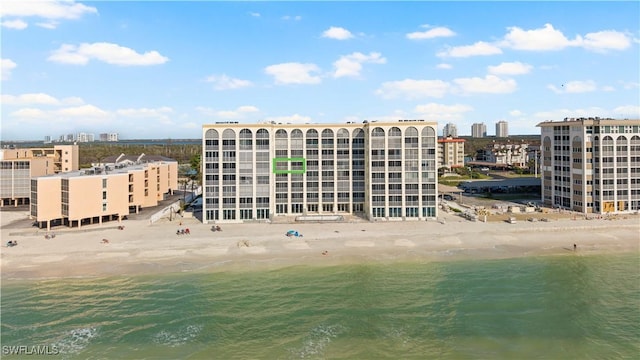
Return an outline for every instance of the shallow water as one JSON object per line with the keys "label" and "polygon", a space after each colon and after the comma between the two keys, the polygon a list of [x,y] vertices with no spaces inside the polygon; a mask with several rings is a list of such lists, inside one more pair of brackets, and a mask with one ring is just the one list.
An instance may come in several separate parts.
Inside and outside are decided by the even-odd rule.
{"label": "shallow water", "polygon": [[640,351],[640,257],[635,253],[621,255],[561,256],[490,260],[322,266],[297,266],[271,271],[187,273],[125,277],[28,281],[4,281],[2,285],[2,316],[1,321],[3,358],[22,358],[26,351],[45,350],[64,359],[110,358],[201,359],[475,359],[592,359],[637,357]]}

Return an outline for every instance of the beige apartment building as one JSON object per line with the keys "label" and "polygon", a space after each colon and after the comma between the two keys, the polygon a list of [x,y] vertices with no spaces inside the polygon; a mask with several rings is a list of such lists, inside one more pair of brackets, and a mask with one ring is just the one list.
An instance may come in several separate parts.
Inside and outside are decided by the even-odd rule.
{"label": "beige apartment building", "polygon": [[438,167],[446,167],[450,169],[453,168],[464,167],[464,146],[465,140],[463,139],[451,137],[438,138]]}
{"label": "beige apartment building", "polygon": [[72,172],[38,177],[31,180],[31,217],[42,227],[49,229],[53,226],[60,225],[75,227],[91,224],[100,224],[105,221],[120,220],[127,215],[138,212],[140,208],[155,206],[178,187],[177,161],[161,161],[132,165],[118,164]]}
{"label": "beige apartment building", "polygon": [[203,151],[202,162],[204,178],[203,207],[203,222],[238,222],[271,220],[280,216],[307,216],[311,218],[341,215],[356,215],[374,221],[385,220],[420,220],[437,218],[437,123],[420,120],[400,120],[396,122],[374,122],[335,124],[251,124],[223,123],[203,125]]}
{"label": "beige apartment building", "polygon": [[548,206],[567,209],[587,214],[624,213],[638,212],[640,208],[640,120],[629,120],[603,119],[597,118],[566,118],[562,121],[548,121],[538,124],[541,129],[541,146],[542,200]]}
{"label": "beige apartment building", "polygon": [[72,171],[77,171],[79,168],[79,152],[78,145],[55,145],[54,147],[48,148],[27,148],[5,149],[0,150],[0,206],[28,204],[30,196],[30,180],[35,177]]}

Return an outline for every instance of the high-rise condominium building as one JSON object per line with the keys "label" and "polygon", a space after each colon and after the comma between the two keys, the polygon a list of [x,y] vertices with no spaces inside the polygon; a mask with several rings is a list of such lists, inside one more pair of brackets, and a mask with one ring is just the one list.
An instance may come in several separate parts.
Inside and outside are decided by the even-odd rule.
{"label": "high-rise condominium building", "polygon": [[541,143],[542,199],[546,205],[568,209],[584,213],[626,213],[640,211],[640,120],[622,120],[591,118],[567,118],[562,121],[549,121],[538,124],[541,129]]}
{"label": "high-rise condominium building", "polygon": [[203,169],[204,181],[203,222],[239,222],[255,220],[262,221],[288,215],[359,215],[371,220],[403,220],[435,218],[437,214],[437,144],[437,123],[418,120],[402,120],[398,122],[374,122],[338,124],[244,124],[230,123],[203,125]]}
{"label": "high-rise condominium building", "polygon": [[472,125],[472,130],[471,128],[473,138],[481,138],[486,137],[486,125],[483,123],[475,123],[473,124]]}
{"label": "high-rise condominium building", "polygon": [[502,138],[507,137],[508,137],[508,123],[505,121],[498,121],[496,124],[496,137]]}
{"label": "high-rise condominium building", "polygon": [[457,133],[457,129],[456,125],[452,123],[449,123],[445,125],[443,129],[443,137],[445,138],[449,137],[456,138],[458,137]]}
{"label": "high-rise condominium building", "polygon": [[117,142],[118,140],[118,133],[100,133],[99,136],[100,141],[107,142]]}

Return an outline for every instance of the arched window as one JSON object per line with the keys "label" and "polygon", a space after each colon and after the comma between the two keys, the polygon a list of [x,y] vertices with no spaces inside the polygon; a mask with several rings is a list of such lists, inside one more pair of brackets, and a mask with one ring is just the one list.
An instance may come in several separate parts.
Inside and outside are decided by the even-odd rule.
{"label": "arched window", "polygon": [[235,131],[231,129],[225,129],[223,133],[223,139],[235,139]]}
{"label": "arched window", "polygon": [[242,139],[251,139],[252,137],[252,133],[250,129],[242,129],[239,134],[239,137]]}
{"label": "arched window", "polygon": [[402,136],[402,134],[401,130],[397,127],[391,127],[393,128],[389,129],[389,136],[392,137],[398,137]]}
{"label": "arched window", "polygon": [[325,147],[333,147],[334,143],[334,138],[333,140],[334,133],[331,129],[326,129],[322,131],[322,146]]}
{"label": "arched window", "polygon": [[314,129],[309,129],[306,134],[307,138],[318,138],[318,132]]}
{"label": "arched window", "polygon": [[268,130],[264,129],[259,129],[256,133],[256,149],[261,150],[265,150],[269,149],[269,134]]}
{"label": "arched window", "polygon": [[208,129],[205,134],[205,139],[217,139],[219,138],[219,134],[217,130],[213,129]]}
{"label": "arched window", "polygon": [[405,131],[405,137],[418,137],[418,130],[414,127],[408,127]]}
{"label": "arched window", "polygon": [[239,134],[240,140],[240,150],[252,150],[252,143],[253,145],[252,138],[252,134],[251,130],[247,129],[242,129]]}

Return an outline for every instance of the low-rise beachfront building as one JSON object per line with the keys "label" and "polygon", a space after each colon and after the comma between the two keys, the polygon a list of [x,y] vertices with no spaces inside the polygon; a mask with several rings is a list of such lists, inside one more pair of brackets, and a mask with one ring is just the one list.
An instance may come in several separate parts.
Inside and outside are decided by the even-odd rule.
{"label": "low-rise beachfront building", "polygon": [[78,145],[54,145],[56,146],[45,148],[20,148],[4,149],[0,150],[0,206],[13,204],[15,206],[29,203],[30,193],[30,180],[34,177],[71,171],[75,171],[79,169],[79,154]]}
{"label": "low-rise beachfront building", "polygon": [[265,221],[280,216],[306,216],[311,218],[328,215],[356,215],[371,220],[420,220],[437,218],[437,123],[420,120],[401,120],[397,122],[372,122],[337,124],[254,124],[220,123],[203,125],[203,146],[202,163],[204,179],[203,206],[203,222],[228,222]]}
{"label": "low-rise beachfront building", "polygon": [[107,166],[78,171],[38,177],[31,180],[30,214],[40,227],[50,228],[56,225],[63,225],[73,227],[113,220],[121,220],[123,216],[138,212],[140,208],[155,206],[178,187],[177,161],[157,161],[142,164]]}
{"label": "low-rise beachfront building", "polygon": [[541,151],[542,201],[548,206],[576,211],[587,214],[627,213],[638,212],[640,208],[640,120],[629,120],[603,119],[597,118],[566,118],[562,121],[548,121],[537,124],[541,129]]}

